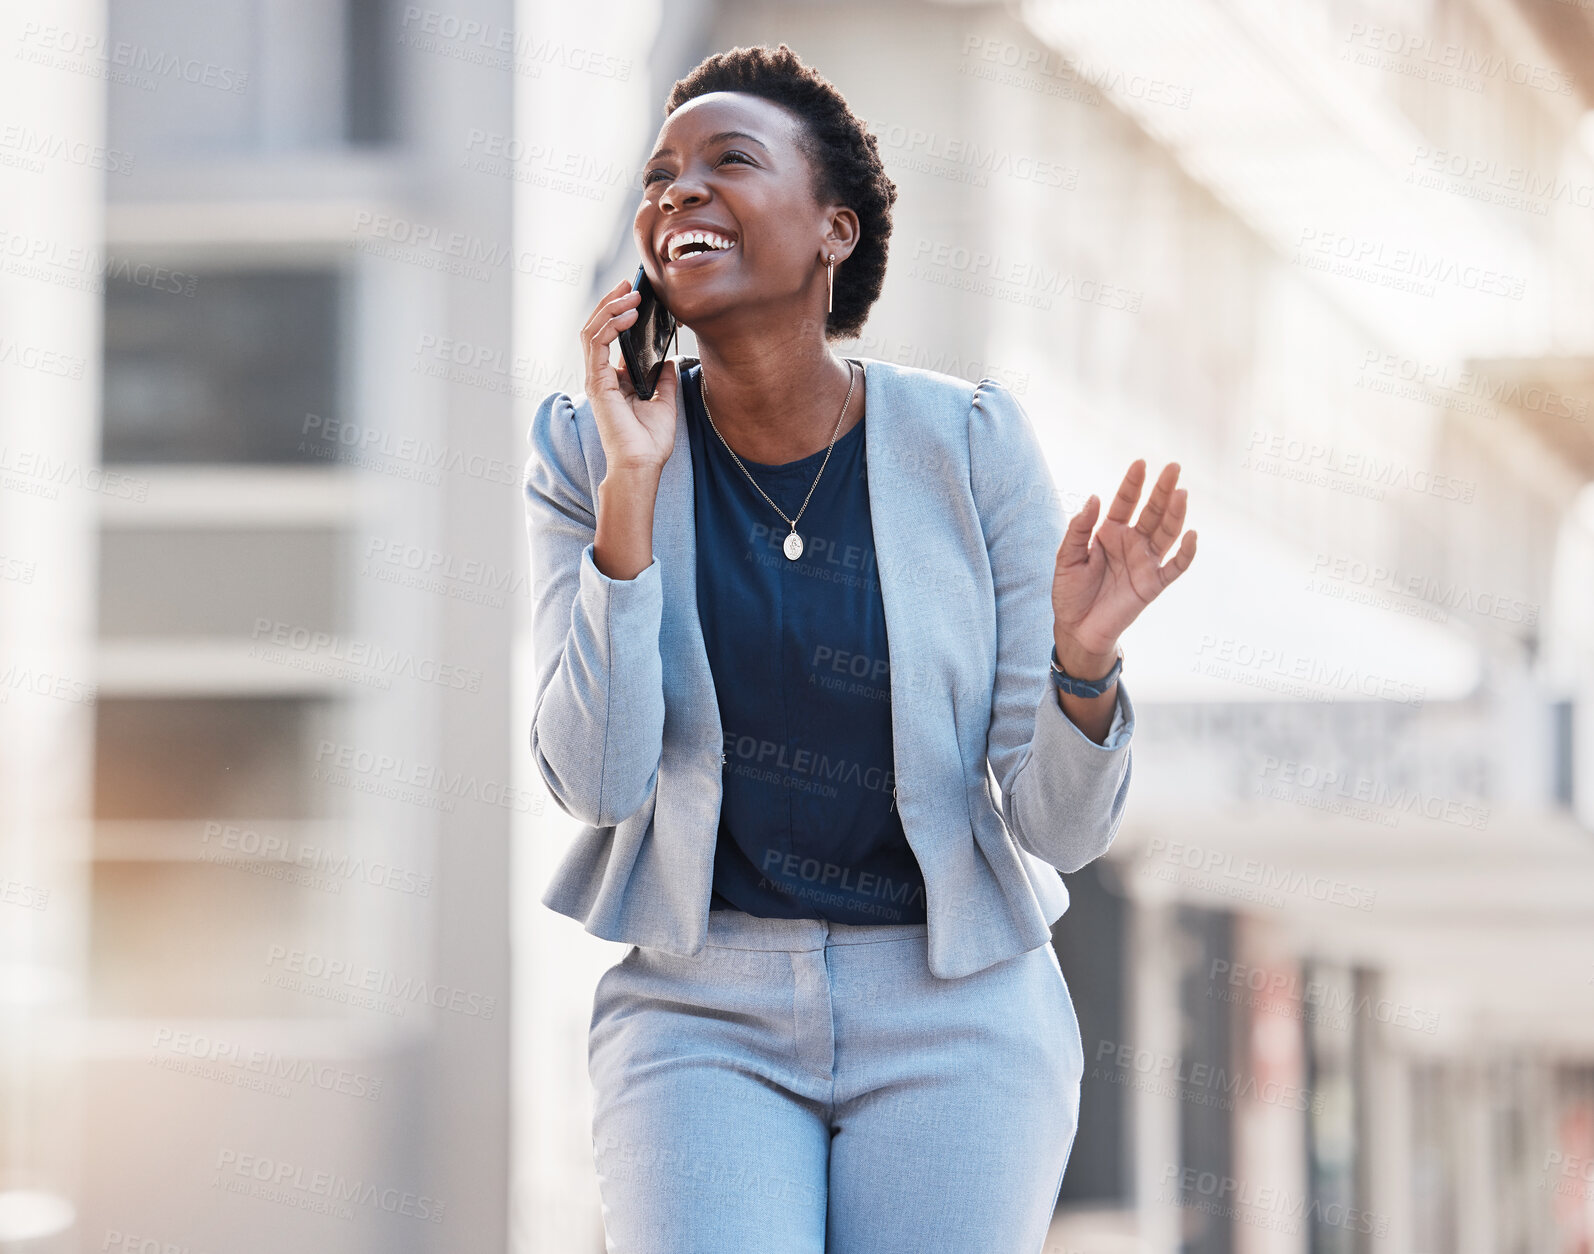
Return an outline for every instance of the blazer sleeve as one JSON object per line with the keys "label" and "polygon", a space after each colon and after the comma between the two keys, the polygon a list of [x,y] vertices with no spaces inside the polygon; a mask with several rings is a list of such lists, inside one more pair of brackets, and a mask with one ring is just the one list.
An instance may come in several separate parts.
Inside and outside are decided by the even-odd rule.
{"label": "blazer sleeve", "polygon": [[1056,558],[1065,528],[1061,502],[1033,425],[1013,394],[996,380],[983,377],[975,387],[968,431],[971,485],[987,546],[995,593],[997,658],[986,758],[1001,790],[1001,815],[1018,846],[1064,872],[1077,871],[1107,850],[1121,822],[1129,785],[1134,714],[1125,685],[1119,680],[1114,720],[1105,745],[1094,743],[1064,714],[1049,675],[1054,619],[1050,596]]}
{"label": "blazer sleeve", "polygon": [[585,824],[615,826],[641,809],[654,788],[661,759],[664,709],[660,637],[662,609],[661,569],[657,557],[631,580],[610,579],[594,565],[595,493],[582,447],[575,406],[567,393],[555,392],[540,402],[527,437],[532,448],[524,479],[533,602],[532,619],[536,674],[531,746],[536,766],[560,809]]}

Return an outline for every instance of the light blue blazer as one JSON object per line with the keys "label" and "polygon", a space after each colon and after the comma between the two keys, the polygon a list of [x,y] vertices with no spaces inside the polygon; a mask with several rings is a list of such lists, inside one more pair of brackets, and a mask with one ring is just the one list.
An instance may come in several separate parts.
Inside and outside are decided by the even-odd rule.
{"label": "light blue blazer", "polygon": [[[1058,871],[1075,871],[1106,851],[1120,823],[1130,776],[1133,710],[1122,681],[1106,747],[1092,742],[1064,715],[1047,673],[1053,637],[1052,577],[1066,519],[1031,421],[1007,387],[863,357],[868,490],[887,633],[896,798],[905,833],[925,878],[929,968],[939,978],[961,977],[1045,943],[1070,898]],[[598,937],[692,956],[705,946],[725,754],[715,687],[697,610],[693,474],[683,388],[678,396],[674,446],[658,483],[651,564],[631,580],[611,580],[593,564],[596,487],[606,475],[605,455],[588,398],[552,392],[534,413],[524,487],[532,575],[535,699],[530,738],[535,764],[559,808],[582,824],[541,899]]]}

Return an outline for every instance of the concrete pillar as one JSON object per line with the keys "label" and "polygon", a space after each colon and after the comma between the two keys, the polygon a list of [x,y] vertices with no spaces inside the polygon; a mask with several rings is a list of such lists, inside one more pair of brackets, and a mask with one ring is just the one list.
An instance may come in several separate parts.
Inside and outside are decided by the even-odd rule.
{"label": "concrete pillar", "polygon": [[0,36],[0,116],[17,142],[0,149],[0,1243],[33,1251],[75,1250],[81,1127],[75,1036],[85,1011],[90,878],[98,500],[109,485],[98,470],[105,153],[105,80],[78,67],[100,65],[93,57],[71,57],[40,32],[53,27],[79,41],[103,40],[107,17],[97,0],[65,0],[30,17],[19,10]]}

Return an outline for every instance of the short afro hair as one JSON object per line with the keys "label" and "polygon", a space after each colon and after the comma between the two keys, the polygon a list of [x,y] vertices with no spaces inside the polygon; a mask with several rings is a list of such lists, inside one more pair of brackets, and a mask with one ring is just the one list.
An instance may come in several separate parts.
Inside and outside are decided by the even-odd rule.
{"label": "short afro hair", "polygon": [[876,139],[834,86],[800,59],[783,41],[773,50],[765,46],[738,47],[708,56],[674,85],[663,108],[665,117],[695,97],[718,91],[741,92],[768,99],[793,111],[803,122],[799,144],[815,174],[815,199],[840,201],[856,213],[860,222],[859,242],[835,274],[832,307],[825,324],[826,340],[858,337],[883,287],[897,189],[885,170]]}

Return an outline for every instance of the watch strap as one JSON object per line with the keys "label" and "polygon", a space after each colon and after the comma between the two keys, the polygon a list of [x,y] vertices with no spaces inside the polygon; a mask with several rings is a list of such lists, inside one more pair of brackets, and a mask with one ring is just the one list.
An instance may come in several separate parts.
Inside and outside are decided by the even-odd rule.
{"label": "watch strap", "polygon": [[1105,676],[1095,681],[1083,680],[1069,675],[1060,667],[1054,644],[1050,653],[1050,674],[1052,682],[1058,690],[1078,697],[1091,698],[1102,696],[1116,681],[1122,669],[1123,655],[1120,648],[1111,668]]}

